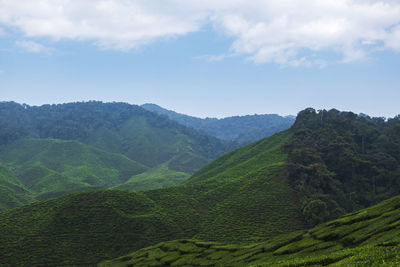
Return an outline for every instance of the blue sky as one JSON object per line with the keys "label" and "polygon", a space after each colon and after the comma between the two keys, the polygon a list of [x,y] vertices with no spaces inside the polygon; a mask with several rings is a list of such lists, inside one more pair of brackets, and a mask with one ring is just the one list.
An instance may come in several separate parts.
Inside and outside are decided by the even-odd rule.
{"label": "blue sky", "polygon": [[[135,104],[154,103],[181,113],[203,117],[222,117],[236,115],[272,113],[294,114],[307,107],[347,110],[388,117],[399,114],[400,84],[400,4],[389,0],[382,6],[370,0],[349,1],[341,0],[342,6],[325,6],[310,4],[310,18],[298,12],[295,6],[304,1],[285,0],[286,5],[270,5],[263,1],[255,1],[260,6],[250,6],[244,1],[233,1],[237,5],[215,6],[209,1],[193,1],[190,6],[179,1],[170,1],[171,9],[154,4],[145,4],[141,1],[132,1],[135,6],[125,6],[125,1],[87,1],[87,7],[96,10],[88,12],[76,1],[48,1],[47,5],[29,8],[29,0],[0,2],[0,65],[0,92],[2,101],[10,100],[33,105],[89,100],[120,101]],[[320,18],[311,15],[327,12]],[[120,21],[117,16],[132,18]],[[258,13],[262,8],[269,16]],[[112,8],[112,14],[103,14]]]}

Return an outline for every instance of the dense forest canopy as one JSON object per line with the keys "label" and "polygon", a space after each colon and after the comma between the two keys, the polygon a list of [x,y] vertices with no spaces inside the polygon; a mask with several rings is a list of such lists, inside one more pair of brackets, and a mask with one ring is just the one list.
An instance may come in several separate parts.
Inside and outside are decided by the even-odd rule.
{"label": "dense forest canopy", "polygon": [[334,109],[328,111],[324,110],[316,111],[312,107],[298,113],[297,119],[292,128],[293,136],[288,143],[284,146],[284,150],[289,154],[287,166],[289,181],[300,197],[303,214],[310,225],[314,225],[320,222],[337,217],[347,212],[366,207],[400,193],[400,116],[391,119],[379,118],[371,118],[365,115],[359,116],[351,112],[340,112]]}
{"label": "dense forest canopy", "polygon": [[22,137],[54,138],[58,139],[71,140],[87,141],[93,132],[101,128],[105,128],[113,130],[119,130],[126,121],[136,116],[143,116],[150,125],[154,127],[168,129],[176,129],[192,137],[200,139],[202,143],[198,148],[202,150],[206,156],[213,157],[217,149],[213,145],[215,144],[223,146],[223,142],[218,142],[219,140],[210,136],[204,135],[173,121],[137,106],[119,102],[109,103],[105,103],[98,101],[90,101],[88,102],[82,102],[36,106],[31,106],[24,104],[20,104],[13,102],[0,102],[0,144],[8,143]]}

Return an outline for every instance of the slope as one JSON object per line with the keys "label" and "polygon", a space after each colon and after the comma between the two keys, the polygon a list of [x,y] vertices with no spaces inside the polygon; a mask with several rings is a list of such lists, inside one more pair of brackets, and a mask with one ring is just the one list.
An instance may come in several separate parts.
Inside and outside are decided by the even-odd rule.
{"label": "slope", "polygon": [[283,117],[276,114],[253,115],[229,117],[221,119],[213,118],[209,118],[203,119],[178,113],[163,108],[154,104],[145,104],[140,106],[152,112],[167,116],[170,119],[178,122],[181,124],[206,133],[223,140],[234,141],[243,144],[248,144],[272,135],[277,132],[288,129],[295,121],[295,116],[287,116]]}
{"label": "slope", "polygon": [[303,215],[310,227],[321,222],[336,218],[346,213],[373,205],[383,200],[400,194],[400,116],[390,119],[359,116],[351,112],[342,112],[333,109],[328,111],[324,110],[318,112],[310,108],[299,113],[296,121],[291,129],[292,137],[283,147],[288,156],[287,164],[288,176],[288,181],[292,188],[297,191],[301,203]]}
{"label": "slope", "polygon": [[125,182],[113,188],[116,189],[125,189],[144,190],[148,190],[158,188],[162,188],[177,185],[182,183],[190,177],[190,175],[184,172],[173,171],[169,169],[169,165],[170,164],[166,163],[150,169],[142,173],[135,175],[130,178]]}
{"label": "slope", "polygon": [[301,231],[279,236],[265,242],[249,244],[227,244],[194,240],[179,240],[160,243],[154,246],[146,248],[116,259],[98,264],[101,267],[146,266],[322,266],[398,266],[400,262],[400,195],[377,205],[345,216],[341,218],[318,226],[306,231]]}
{"label": "slope", "polygon": [[[213,178],[193,181],[180,186],[141,192],[112,190],[85,192],[37,203],[0,213],[0,254],[4,255],[0,260],[0,265],[8,266],[23,265],[40,265],[53,266],[86,264],[90,265],[163,241],[184,238],[199,238],[218,241],[255,241],[264,240],[279,234],[304,228],[294,194],[281,175],[286,157],[279,147],[290,138],[289,132],[283,132],[269,138],[230,153],[231,163],[239,168],[230,174],[227,168],[223,177],[217,175]],[[242,173],[233,174],[242,167]],[[20,254],[22,246],[25,253]],[[248,158],[245,162],[241,162],[244,158]]]}
{"label": "slope", "polygon": [[9,171],[5,176],[12,178],[17,182],[13,183],[23,188],[36,198],[41,199],[63,195],[67,193],[91,189],[111,187],[124,182],[132,176],[148,170],[145,166],[130,159],[122,155],[110,153],[81,143],[76,141],[67,141],[52,139],[21,139],[8,145],[4,145],[0,151],[0,161],[10,167],[13,171]]}
{"label": "slope", "polygon": [[[23,183],[36,194],[43,194],[43,198],[53,197],[69,192],[98,188],[106,188],[122,184],[133,176],[142,173],[137,179],[141,181],[140,183],[129,183],[125,188],[140,189],[151,189],[173,185],[181,182],[211,160],[222,154],[235,148],[236,144],[219,140],[191,129],[137,106],[124,103],[106,103],[92,101],[88,102],[37,106],[22,105],[12,102],[0,102],[0,152],[1,156],[0,160],[17,171],[16,176],[24,180]],[[53,145],[47,153],[40,151],[40,139],[51,139],[71,141],[62,145]],[[141,169],[119,177],[118,173],[125,167]],[[92,154],[89,166],[86,162],[88,154]],[[13,198],[12,191],[8,190],[9,199]],[[43,141],[43,147],[48,149],[47,141]],[[37,140],[35,145],[29,144],[33,139]],[[45,157],[39,159],[37,153]],[[94,159],[99,156],[103,159]],[[149,179],[145,182],[147,174]]]}
{"label": "slope", "polygon": [[52,105],[34,106],[22,105],[12,102],[0,102],[0,144],[6,144],[23,137],[48,138],[67,140],[74,140],[89,144],[110,152],[120,153],[149,167],[153,167],[183,153],[192,153],[208,161],[233,148],[235,144],[225,142],[197,132],[157,114],[146,110],[138,106],[124,103],[106,103],[92,101]]}
{"label": "slope", "polygon": [[13,171],[9,169],[4,165],[0,164],[0,211],[12,208],[26,204],[34,200],[33,196],[29,190],[21,183],[15,175]]}

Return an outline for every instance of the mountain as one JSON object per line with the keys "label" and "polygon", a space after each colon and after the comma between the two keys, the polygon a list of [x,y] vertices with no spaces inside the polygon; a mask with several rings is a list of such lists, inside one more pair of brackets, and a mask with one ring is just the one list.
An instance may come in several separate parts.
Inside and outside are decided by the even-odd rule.
{"label": "mountain", "polygon": [[[246,243],[268,254],[259,254],[259,260],[268,261],[269,252],[297,257],[296,251],[316,251],[338,247],[341,256],[359,243],[364,246],[354,250],[352,255],[361,255],[369,249],[364,239],[373,221],[362,221],[376,218],[366,211],[359,212],[360,217],[346,221],[347,216],[319,231],[304,232],[308,227],[336,218],[350,211],[354,211],[400,194],[398,181],[400,138],[400,116],[388,120],[362,117],[352,113],[334,110],[317,112],[313,109],[306,109],[298,114],[295,124],[289,129],[226,154],[203,167],[181,185],[149,191],[103,190],[78,193],[35,203],[0,213],[0,256],[0,265],[8,266],[31,265],[49,266],[60,265],[94,265],[101,261],[118,257],[161,242],[180,239],[207,240],[204,246],[214,250],[207,242]],[[389,237],[399,235],[396,231],[384,236],[386,230],[396,229],[399,218],[397,212],[398,204],[394,204],[395,210],[391,206],[376,223],[383,225],[373,238],[389,241]],[[273,238],[272,245],[280,241],[278,235],[293,232],[299,230],[304,231],[293,239],[287,240],[272,248],[256,246]],[[303,260],[311,260],[318,264],[328,264],[333,259],[320,255],[308,254]],[[212,260],[223,259],[232,250],[236,250],[237,245],[226,245],[223,251],[217,251]],[[236,260],[245,260],[253,257],[239,246]],[[121,263],[143,257],[138,254],[120,259]],[[343,221],[342,228],[333,229],[331,235],[325,236],[329,228],[338,226]],[[371,250],[384,254],[386,248],[372,247]],[[201,243],[193,240],[191,247],[201,247]],[[337,239],[343,233],[348,233],[349,238]],[[179,246],[187,241],[177,241],[170,244]],[[176,250],[171,257],[180,257]],[[302,264],[294,261],[293,266]],[[159,248],[167,253],[169,249]],[[353,229],[356,236],[350,235]],[[300,244],[293,242],[303,240]]]}
{"label": "mountain", "polygon": [[[303,229],[303,223],[294,192],[281,175],[286,157],[280,148],[290,137],[289,132],[283,132],[230,153],[222,158],[224,175],[206,179],[196,176],[184,185],[148,191],[104,190],[79,193],[35,203],[0,213],[0,255],[7,255],[0,258],[0,265],[4,266],[27,265],[72,265],[85,264],[92,265],[104,260],[123,255],[135,250],[164,241],[183,238],[196,238],[219,241],[259,241],[268,239],[278,234]],[[238,167],[229,174],[230,164]],[[22,256],[20,252],[21,247],[25,248]],[[233,174],[242,169],[241,173]]]}
{"label": "mountain", "polygon": [[160,243],[140,250],[113,260],[102,262],[98,267],[153,266],[326,266],[398,266],[400,262],[400,195],[380,204],[323,224],[309,230],[294,232],[289,234],[278,236],[270,240],[259,243],[239,244],[228,244],[195,240],[178,240]]}
{"label": "mountain", "polygon": [[234,141],[243,144],[248,144],[272,135],[277,132],[288,129],[295,122],[295,116],[287,116],[283,117],[275,114],[253,115],[239,116],[229,117],[221,119],[213,118],[209,118],[203,119],[182,114],[166,109],[154,104],[143,104],[141,107],[153,112],[166,116],[172,120],[179,122],[181,124],[203,132],[223,140]]}
{"label": "mountain", "polygon": [[[0,209],[12,208],[33,199],[44,199],[83,190],[113,187],[135,189],[149,189],[174,185],[182,182],[198,169],[216,157],[235,148],[236,144],[218,139],[198,132],[137,106],[123,103],[105,103],[93,101],[89,102],[36,106],[21,105],[13,102],[0,102],[0,163],[7,168],[7,176],[15,180],[12,186],[3,184],[4,193],[0,203]],[[15,186],[19,186],[18,191]]]}

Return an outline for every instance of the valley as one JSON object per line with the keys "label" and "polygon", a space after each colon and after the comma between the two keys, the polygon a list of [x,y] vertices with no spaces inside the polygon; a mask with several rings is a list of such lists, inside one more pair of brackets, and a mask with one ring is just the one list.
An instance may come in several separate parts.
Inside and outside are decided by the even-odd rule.
{"label": "valley", "polygon": [[[302,110],[291,128],[237,149],[235,143],[219,140],[143,110],[123,104],[104,105],[98,102],[70,106],[94,115],[92,108],[102,106],[105,110],[97,111],[106,116],[122,116],[118,125],[109,120],[70,133],[77,140],[69,140],[65,133],[83,118],[73,120],[55,119],[51,125],[60,125],[62,131],[56,131],[53,127],[45,128],[34,123],[7,125],[19,130],[16,139],[3,141],[0,153],[1,169],[2,209],[0,216],[0,265],[5,266],[96,266],[165,266],[254,266],[272,265],[281,266],[363,264],[367,261],[376,264],[380,261],[397,262],[399,227],[399,188],[400,123],[399,116],[389,120],[359,116],[352,112]],[[46,107],[51,114],[65,106]],[[64,112],[53,116],[64,119]],[[124,112],[132,112],[132,117],[125,117]],[[134,151],[143,151],[141,158]],[[123,109],[118,113],[114,113],[114,109]]]}

